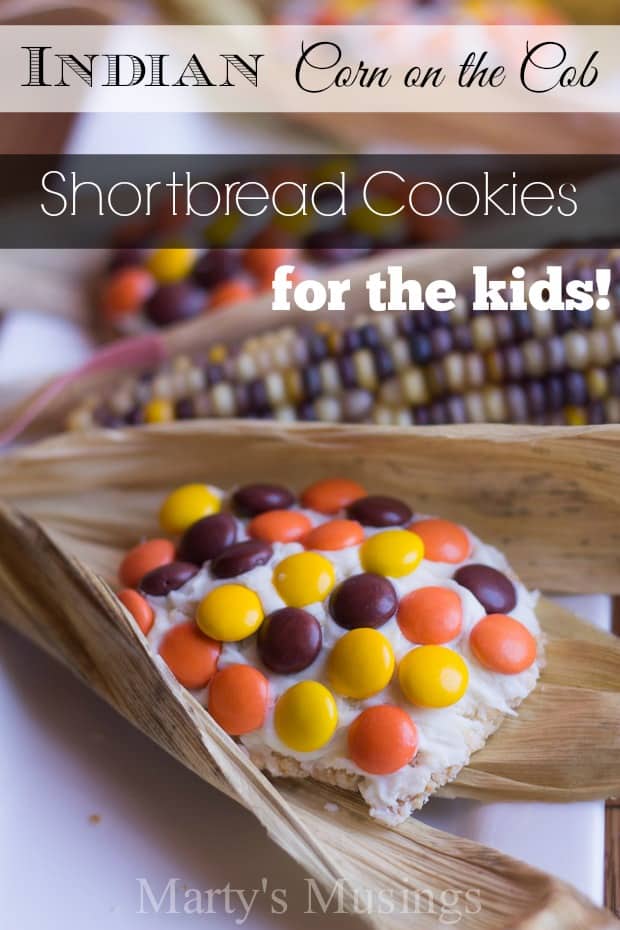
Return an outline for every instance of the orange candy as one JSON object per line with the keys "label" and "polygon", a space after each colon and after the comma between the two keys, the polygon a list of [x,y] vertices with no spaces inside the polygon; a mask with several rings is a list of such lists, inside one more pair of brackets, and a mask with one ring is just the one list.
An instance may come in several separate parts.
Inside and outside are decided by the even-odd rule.
{"label": "orange candy", "polygon": [[242,278],[232,278],[227,281],[223,282],[215,287],[211,292],[208,307],[209,310],[230,305],[239,302],[246,300],[254,296],[256,292],[254,286]]}
{"label": "orange candy", "polygon": [[121,269],[113,274],[107,281],[104,286],[101,298],[101,308],[106,318],[113,321],[121,317],[137,313],[152,294],[155,288],[155,282],[151,273],[146,268],[129,266]]}
{"label": "orange candy", "polygon": [[208,702],[208,711],[225,731],[231,735],[241,735],[260,728],[265,720],[269,699],[269,683],[263,674],[251,666],[243,664],[233,664],[218,671],[210,684]]}
{"label": "orange candy", "polygon": [[449,642],[458,636],[462,627],[462,606],[460,596],[452,589],[433,586],[428,586],[413,591],[402,598],[398,607],[397,618],[402,633],[410,642],[427,645],[437,645]]}
{"label": "orange candy", "polygon": [[523,624],[513,618],[503,614],[491,614],[480,620],[473,628],[470,635],[470,646],[475,657],[484,666],[493,671],[507,675],[520,673],[531,666],[536,659],[537,647],[536,640]]}
{"label": "orange candy", "polygon": [[119,568],[119,577],[122,584],[127,587],[137,587],[144,575],[154,569],[173,561],[175,557],[174,545],[168,539],[157,538],[146,541],[132,548],[124,557]]}
{"label": "orange candy", "polygon": [[405,711],[393,705],[384,704],[370,707],[363,711],[352,723],[348,732],[348,753],[352,761],[365,772],[377,775],[386,775],[395,772],[412,761],[416,754],[418,746],[418,734],[417,727]]}
{"label": "orange candy", "polygon": [[250,522],[247,529],[248,533],[252,538],[259,539],[269,542],[295,542],[301,540],[312,528],[312,523],[306,515],[297,511],[285,510],[271,510],[262,513],[254,517]]}
{"label": "orange candy", "polygon": [[160,645],[159,652],[177,680],[184,686],[190,689],[195,689],[205,687],[216,672],[217,663],[221,650],[221,644],[203,634],[192,620],[173,626],[165,635]]}
{"label": "orange candy", "polygon": [[456,564],[464,561],[471,555],[471,541],[465,530],[460,526],[447,520],[437,519],[426,519],[411,524],[408,529],[421,537],[424,543],[425,558],[431,561]]}
{"label": "orange candy", "polygon": [[335,519],[315,527],[302,540],[304,548],[322,551],[334,551],[360,544],[364,538],[364,530],[358,522],[353,520]]}
{"label": "orange candy", "polygon": [[271,280],[276,269],[281,265],[289,265],[295,263],[296,251],[291,248],[250,248],[245,251],[244,260],[245,267],[260,280]]}
{"label": "orange candy", "polygon": [[136,591],[128,588],[120,591],[117,596],[121,602],[132,615],[142,632],[147,635],[152,627],[154,620],[154,612],[147,600]]}
{"label": "orange candy", "polygon": [[335,514],[344,509],[354,501],[367,495],[366,489],[358,483],[348,479],[338,478],[330,478],[317,481],[304,490],[301,496],[301,501],[305,507],[327,515]]}

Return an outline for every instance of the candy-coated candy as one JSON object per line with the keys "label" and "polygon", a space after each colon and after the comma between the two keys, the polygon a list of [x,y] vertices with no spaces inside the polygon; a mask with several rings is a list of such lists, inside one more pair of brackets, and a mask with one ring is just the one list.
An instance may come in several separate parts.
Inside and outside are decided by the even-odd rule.
{"label": "candy-coated candy", "polygon": [[248,271],[255,275],[258,279],[272,278],[275,271],[280,265],[291,264],[295,264],[296,256],[296,250],[292,248],[250,248],[246,250],[244,257],[244,264]]}
{"label": "candy-coated candy", "polygon": [[501,572],[489,566],[481,564],[470,564],[458,569],[454,576],[456,582],[469,590],[478,599],[488,614],[497,613],[509,613],[516,606],[516,591],[512,582]]}
{"label": "candy-coated candy", "polygon": [[294,212],[295,204],[291,201],[287,206],[286,202],[283,206],[286,212],[274,214],[273,223],[276,228],[286,231],[291,238],[298,241],[306,236],[314,224],[315,220],[311,213]]}
{"label": "candy-coated candy", "polygon": [[536,659],[537,649],[536,639],[522,623],[511,617],[501,614],[490,614],[479,621],[472,630],[470,636],[470,646],[476,659],[487,668],[503,674],[516,674],[530,667]]}
{"label": "candy-coated candy", "polygon": [[145,598],[140,595],[137,591],[129,588],[119,591],[117,597],[131,614],[144,635],[148,634],[153,625],[154,619],[154,610]]}
{"label": "candy-coated candy", "polygon": [[213,309],[226,306],[247,300],[255,296],[256,292],[254,285],[242,278],[232,278],[227,281],[223,282],[215,287],[211,292],[209,302],[209,309]]}
{"label": "candy-coated candy", "polygon": [[112,272],[127,267],[140,268],[147,254],[144,249],[126,247],[128,248],[119,248],[114,251],[108,262],[107,267],[108,272]]}
{"label": "candy-coated candy", "polygon": [[413,591],[402,598],[398,607],[397,620],[402,633],[409,641],[420,644],[443,644],[453,640],[461,633],[463,616],[461,600],[458,594],[452,589],[435,586],[428,586]]}
{"label": "candy-coated candy", "polygon": [[173,561],[175,557],[175,551],[173,543],[169,540],[156,538],[145,541],[132,548],[124,557],[119,568],[119,577],[122,584],[130,588],[137,587],[142,577],[155,568]]}
{"label": "candy-coated candy", "polygon": [[438,519],[427,519],[415,522],[409,527],[411,531],[416,533],[423,540],[426,560],[438,562],[457,563],[465,561],[471,554],[471,541],[466,531],[459,525],[446,520]]}
{"label": "candy-coated candy", "polygon": [[374,210],[370,210],[363,204],[352,209],[349,216],[350,228],[362,234],[381,241],[390,233],[393,235],[394,227],[401,228],[402,222],[398,215],[394,215],[399,209],[398,201],[385,196],[374,197],[373,204]]}
{"label": "candy-coated candy", "polygon": [[250,522],[247,528],[247,532],[251,537],[271,542],[297,542],[307,535],[312,528],[312,523],[308,516],[302,512],[291,510],[271,510],[255,516]]}
{"label": "candy-coated candy", "polygon": [[237,526],[235,520],[229,513],[222,512],[202,518],[191,525],[185,532],[179,543],[178,556],[181,560],[200,565],[216,557],[225,549],[235,543],[237,535]]}
{"label": "candy-coated candy", "polygon": [[365,540],[360,549],[360,557],[362,565],[365,571],[393,577],[401,577],[414,571],[424,557],[424,547],[421,539],[415,534],[407,530],[393,529],[378,533]]}
{"label": "candy-coated candy", "polygon": [[232,501],[236,511],[242,515],[252,517],[264,512],[272,510],[284,510],[291,507],[295,501],[294,495],[284,486],[257,483],[240,487],[233,495]]}
{"label": "candy-coated candy", "polygon": [[289,748],[298,752],[310,752],[318,750],[327,744],[334,734],[338,721],[337,705],[331,692],[319,682],[310,680],[300,682],[283,693],[275,704],[274,723],[278,738]]}
{"label": "candy-coated candy", "polygon": [[217,671],[210,683],[207,708],[209,712],[217,722],[228,734],[238,736],[259,729],[265,722],[269,700],[269,683],[263,674],[251,666],[239,663],[227,666]]}
{"label": "candy-coated candy", "polygon": [[403,694],[410,703],[420,706],[438,708],[450,706],[460,700],[467,688],[469,679],[468,667],[463,658],[453,650],[441,645],[423,645],[411,650],[401,661],[398,670],[399,683]]}
{"label": "candy-coated candy", "polygon": [[380,527],[401,526],[411,520],[413,514],[408,505],[397,499],[385,496],[371,495],[357,499],[347,507],[347,515],[364,526]]}
{"label": "candy-coated candy", "polygon": [[330,600],[330,613],[340,626],[350,630],[360,627],[377,628],[386,623],[395,613],[398,602],[396,591],[388,579],[375,573],[363,573],[346,578],[334,591]]}
{"label": "candy-coated candy", "polygon": [[228,578],[235,577],[267,563],[273,554],[271,546],[264,541],[250,540],[233,544],[224,549],[213,561],[211,567],[212,574],[218,578]]}
{"label": "candy-coated candy", "polygon": [[369,252],[372,244],[370,239],[362,234],[349,230],[331,229],[318,229],[306,238],[305,243],[307,251],[315,261],[327,264],[338,264],[348,261],[352,261]]}
{"label": "candy-coated candy", "polygon": [[137,312],[153,293],[155,284],[152,274],[147,270],[138,266],[131,266],[121,268],[108,278],[103,288],[101,299],[101,307],[105,316],[109,321],[113,322]]}
{"label": "candy-coated candy", "polygon": [[222,214],[210,224],[205,234],[205,241],[213,248],[218,248],[224,246],[233,241],[242,223],[242,216],[237,213],[231,212]]}
{"label": "candy-coated candy", "polygon": [[195,253],[193,249],[185,248],[162,248],[152,253],[147,260],[147,267],[156,280],[163,284],[168,284],[182,280],[189,274],[195,261]]}
{"label": "candy-coated candy", "polygon": [[253,591],[238,584],[225,584],[211,590],[197,606],[196,620],[202,632],[213,639],[224,642],[236,642],[244,639],[253,634],[260,626],[264,618],[263,608],[258,595]]}
{"label": "candy-coated candy", "polygon": [[302,540],[305,549],[312,549],[324,551],[335,551],[360,544],[364,538],[364,531],[360,524],[356,521],[341,519],[333,519],[313,528]]}
{"label": "candy-coated candy", "polygon": [[395,663],[393,650],[388,639],[377,630],[369,628],[358,628],[347,633],[336,642],[330,654],[327,667],[330,683],[336,692],[346,697],[357,699],[364,699],[377,693],[388,685],[392,677]]}
{"label": "candy-coated candy", "polygon": [[206,296],[203,290],[185,281],[180,281],[175,283],[160,286],[145,305],[145,314],[150,321],[157,326],[163,327],[192,318],[202,313],[206,307]]}
{"label": "candy-coated candy", "polygon": [[348,732],[348,753],[351,760],[361,769],[369,774],[380,775],[392,774],[411,762],[417,753],[418,743],[418,732],[415,724],[404,710],[393,705],[383,704],[367,708],[352,722]]}
{"label": "candy-coated candy", "polygon": [[156,568],[147,573],[140,581],[140,592],[152,596],[165,596],[172,591],[177,590],[194,577],[198,571],[198,567],[193,564],[178,561],[174,561]]}
{"label": "candy-coated candy", "polygon": [[304,490],[301,496],[302,503],[305,507],[327,515],[335,514],[349,506],[355,500],[366,495],[366,490],[357,482],[342,478],[332,478],[319,480]]}
{"label": "candy-coated candy", "polygon": [[242,251],[238,249],[214,249],[206,252],[196,263],[192,272],[193,279],[202,287],[210,289],[236,274],[239,270],[242,258]]}
{"label": "candy-coated candy", "polygon": [[175,418],[175,409],[174,405],[170,400],[163,398],[153,398],[145,405],[143,413],[144,421],[149,424],[165,423],[172,422]]}
{"label": "candy-coated candy", "polygon": [[165,531],[173,534],[182,533],[195,522],[220,511],[221,505],[219,498],[205,485],[196,483],[181,486],[171,493],[165,500],[160,510],[159,518],[161,526]]}
{"label": "candy-coated candy", "polygon": [[173,626],[164,636],[159,648],[160,654],[178,681],[187,688],[194,689],[205,687],[215,674],[218,660],[221,650],[221,644],[206,636],[199,630],[193,620]]}
{"label": "candy-coated candy", "polygon": [[276,566],[273,577],[274,586],[286,604],[295,607],[303,607],[321,600],[328,596],[335,584],[335,575],[333,566],[325,557],[313,552],[301,552],[287,557]]}
{"label": "candy-coated candy", "polygon": [[267,617],[260,628],[257,638],[258,650],[263,663],[271,670],[279,674],[291,674],[299,672],[311,665],[321,650],[322,642],[322,633],[320,624],[312,614],[299,608],[287,607],[275,611]]}

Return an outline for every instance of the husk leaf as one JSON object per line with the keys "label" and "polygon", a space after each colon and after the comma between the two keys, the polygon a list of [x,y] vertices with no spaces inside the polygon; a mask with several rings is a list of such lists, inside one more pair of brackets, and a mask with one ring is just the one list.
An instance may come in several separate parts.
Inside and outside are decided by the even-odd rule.
{"label": "husk leaf", "polygon": [[[271,836],[321,885],[327,897],[340,883],[348,910],[357,908],[360,895],[392,894],[398,903],[414,889],[422,892],[422,913],[364,914],[370,925],[387,930],[410,927],[413,919],[421,930],[440,927],[438,915],[445,889],[480,889],[481,912],[463,915],[459,924],[465,930],[500,930],[508,927],[523,930],[575,930],[620,927],[612,915],[595,907],[567,885],[495,851],[430,828],[414,820],[394,829],[371,822],[357,797],[312,783],[270,783],[199,705],[149,653],[145,641],[106,584],[84,565],[61,551],[37,523],[3,506],[0,510],[0,583],[4,596],[4,613],[9,622],[61,661],[133,723],[211,785],[233,797],[256,816]],[[339,804],[337,814],[324,808],[327,801]]]}
{"label": "husk leaf", "polygon": [[213,420],[58,437],[17,451],[0,462],[0,495],[58,532],[66,531],[68,545],[88,546],[89,564],[110,578],[122,550],[156,529],[157,502],[174,484],[202,478],[223,487],[247,481],[249,476],[302,487],[323,474],[347,474],[373,489],[405,498],[420,513],[436,513],[463,523],[483,538],[501,548],[529,587],[566,593],[620,593],[620,428],[613,426],[573,428],[484,425],[456,427],[407,428]]}
{"label": "husk leaf", "polygon": [[[0,510],[0,580],[5,616],[13,625],[66,664],[118,710],[208,782],[241,802],[258,817],[272,837],[330,892],[344,878],[347,907],[355,909],[355,888],[402,894],[406,888],[430,889],[437,904],[445,888],[481,888],[483,912],[461,918],[464,929],[614,927],[612,916],[598,911],[565,885],[496,852],[428,828],[414,819],[395,830],[371,822],[357,796],[309,782],[271,784],[156,659],[110,590],[122,552],[142,535],[155,532],[158,504],[169,488],[187,480],[207,480],[227,487],[252,475],[300,486],[321,474],[341,472],[365,481],[369,487],[403,495],[421,510],[460,518],[483,536],[505,545],[516,569],[547,588],[546,577],[567,589],[567,559],[574,586],[589,585],[592,568],[585,549],[582,573],[576,572],[577,552],[567,551],[567,528],[603,540],[599,518],[618,498],[613,469],[602,474],[593,463],[612,461],[617,445],[616,432],[596,427],[571,436],[562,430],[439,429],[424,433],[370,428],[326,427],[219,421],[209,425],[190,423],[168,427],[63,437],[19,450],[0,462],[0,488],[11,508]],[[548,667],[540,684],[514,719],[507,720],[451,787],[449,793],[486,798],[574,799],[620,793],[620,647],[612,638],[590,628],[560,608],[542,600],[540,617],[550,638]],[[412,915],[369,916],[370,923],[386,928],[408,926]],[[414,916],[421,930],[437,926],[437,911]],[[554,521],[541,506],[541,494],[554,501]],[[339,804],[338,815],[324,810],[327,801]],[[610,559],[603,544],[596,557]],[[564,488],[568,474],[573,475],[574,486]]]}

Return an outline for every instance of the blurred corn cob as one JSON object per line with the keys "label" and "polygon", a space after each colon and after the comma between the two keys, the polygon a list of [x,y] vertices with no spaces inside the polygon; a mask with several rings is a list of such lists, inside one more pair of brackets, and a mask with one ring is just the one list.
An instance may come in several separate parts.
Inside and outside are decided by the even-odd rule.
{"label": "blurred corn cob", "polygon": [[158,5],[166,19],[179,24],[217,24],[248,25],[260,22],[262,18],[259,7],[250,0],[228,0],[224,3],[219,0],[156,0]]}
{"label": "blurred corn cob", "polygon": [[[471,298],[460,293],[455,310],[446,313],[424,312],[373,314],[341,330],[326,322],[297,329],[285,327],[230,345],[212,345],[200,357],[175,356],[162,368],[123,382],[109,397],[91,396],[69,416],[67,426],[71,430],[210,417],[244,417],[419,425],[472,422],[524,422],[580,425],[588,423],[620,422],[620,254],[612,251],[602,260],[612,268],[611,309],[584,311],[471,311]],[[573,266],[573,275],[590,275],[586,259]]]}

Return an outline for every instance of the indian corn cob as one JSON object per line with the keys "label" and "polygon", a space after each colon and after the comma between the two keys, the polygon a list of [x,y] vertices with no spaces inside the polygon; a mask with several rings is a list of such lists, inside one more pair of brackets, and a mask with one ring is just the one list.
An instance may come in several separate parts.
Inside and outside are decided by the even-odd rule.
{"label": "indian corn cob", "polygon": [[[299,328],[283,327],[232,345],[215,344],[198,356],[176,356],[160,369],[147,371],[120,384],[108,397],[89,396],[68,418],[69,430],[162,422],[199,417],[248,417],[419,425],[474,422],[524,422],[580,425],[587,423],[620,422],[620,263],[614,251],[604,259],[612,269],[611,306],[609,310],[575,311],[472,311],[468,295],[460,294],[455,310],[441,313],[430,311],[375,314],[358,319],[342,329],[325,322]],[[572,272],[587,274],[587,265],[581,264]]]}

